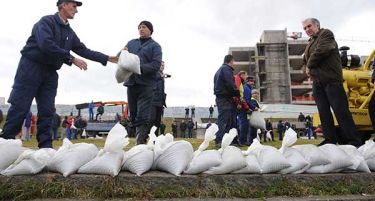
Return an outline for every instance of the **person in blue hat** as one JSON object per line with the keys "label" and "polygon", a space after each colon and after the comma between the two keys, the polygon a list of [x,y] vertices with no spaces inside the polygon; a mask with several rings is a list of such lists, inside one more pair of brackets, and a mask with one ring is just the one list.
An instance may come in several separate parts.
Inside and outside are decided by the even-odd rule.
{"label": "person in blue hat", "polygon": [[82,59],[72,56],[71,51],[84,58],[98,62],[105,66],[109,60],[109,62],[117,63],[118,58],[115,56],[110,56],[88,49],[80,40],[69,24],[69,20],[74,18],[77,12],[77,7],[82,6],[82,2],[71,0],[57,0],[58,13],[52,15],[48,15],[41,18],[33,27],[32,32],[21,52],[21,57],[15,77],[13,87],[8,101],[11,105],[0,137],[6,139],[13,139],[20,131],[23,121],[28,113],[34,97],[37,104],[38,113],[37,132],[38,148],[52,148],[52,123],[55,110],[55,97],[57,92],[58,82],[58,71],[63,64],[74,65],[83,70],[87,70],[87,63]]}

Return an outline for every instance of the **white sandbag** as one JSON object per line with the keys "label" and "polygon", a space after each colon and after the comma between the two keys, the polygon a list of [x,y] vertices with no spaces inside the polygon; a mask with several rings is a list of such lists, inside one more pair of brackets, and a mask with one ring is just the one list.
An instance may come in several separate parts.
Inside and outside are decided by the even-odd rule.
{"label": "white sandbag", "polygon": [[104,151],[109,152],[122,152],[125,147],[129,144],[129,138],[127,138],[127,132],[126,128],[119,123],[117,123],[109,132],[106,139],[104,147]]}
{"label": "white sandbag", "polygon": [[121,53],[119,57],[118,63],[118,67],[126,70],[140,75],[141,73],[140,64],[140,60],[138,56],[134,54],[130,53],[126,50],[121,50]]}
{"label": "white sandbag", "polygon": [[285,131],[284,137],[282,141],[282,145],[280,149],[278,150],[282,153],[284,152],[283,149],[291,146],[297,141],[297,134],[293,129],[289,128]]}
{"label": "white sandbag", "polygon": [[351,145],[339,145],[338,147],[343,150],[346,154],[348,154],[350,158],[348,159],[354,164],[346,169],[349,170],[361,172],[365,172],[369,173],[371,172],[368,166],[366,161],[359,151],[358,152],[357,148]]}
{"label": "white sandbag", "polygon": [[84,129],[81,136],[85,138],[86,137],[87,137],[86,129]]}
{"label": "white sandbag", "polygon": [[216,139],[216,133],[219,129],[217,125],[218,124],[213,123],[208,129],[206,129],[205,133],[205,137],[203,142],[202,143],[194,153],[194,156],[196,156],[200,154],[200,152],[204,151],[209,145],[209,143],[215,139]]}
{"label": "white sandbag", "polygon": [[291,166],[280,171],[280,173],[285,174],[297,174],[302,173],[311,166],[310,165],[310,164],[297,149],[286,147],[283,152],[282,155],[286,158],[288,162]]}
{"label": "white sandbag", "polygon": [[224,149],[223,150],[221,155],[222,159],[222,163],[218,166],[209,168],[208,170],[203,173],[210,174],[227,174],[243,168],[247,166],[247,162],[243,156],[242,152],[238,147],[230,146],[229,146]]}
{"label": "white sandbag", "polygon": [[233,172],[231,173],[238,174],[259,174],[261,173],[261,169],[257,159],[256,156],[252,155],[247,155],[249,156],[245,156],[245,159],[247,163],[247,166],[239,170]]}
{"label": "white sandbag", "polygon": [[238,133],[237,134],[237,129],[233,128],[229,130],[229,133],[224,134],[224,135],[222,139],[221,148],[219,150],[220,153],[222,153],[224,149],[230,145],[235,137],[236,137]]}
{"label": "white sandbag", "polygon": [[57,151],[51,148],[41,148],[43,149],[35,150],[25,150],[18,158],[15,162],[6,169],[1,172],[1,174],[8,176],[19,175],[23,175],[36,174],[40,172],[44,169],[48,162],[53,156],[56,152]]}
{"label": "white sandbag", "polygon": [[319,148],[329,160],[330,162],[329,164],[316,166],[310,168],[305,171],[308,173],[316,173],[321,174],[325,173],[338,172],[349,167],[353,165],[349,158],[350,158],[346,153],[337,146],[333,144],[326,144],[319,147]]}
{"label": "white sandbag", "polygon": [[103,149],[99,151],[98,155],[95,158],[78,169],[77,173],[94,174],[105,174],[109,175],[113,177],[117,176],[121,169],[123,163],[124,153],[123,149],[129,144],[129,138],[127,138],[127,132],[125,128],[121,124],[117,123],[109,132]]}
{"label": "white sandbag", "polygon": [[371,159],[366,160],[366,162],[368,166],[371,171],[375,172],[375,158],[371,158]]}
{"label": "white sandbag", "polygon": [[288,162],[286,158],[275,148],[271,146],[269,146],[261,145],[259,141],[258,140],[254,140],[250,147],[249,147],[247,151],[244,152],[244,155],[254,155],[257,159],[261,169],[261,173],[264,174],[276,172],[280,171],[291,166]]}
{"label": "white sandbag", "polygon": [[102,152],[96,157],[92,160],[82,166],[78,169],[77,173],[84,174],[100,174],[109,175],[113,177],[117,176],[119,173],[121,169],[122,161],[124,156],[124,152],[106,152],[102,150],[101,149]]}
{"label": "white sandbag", "polygon": [[269,146],[264,146],[257,156],[257,159],[261,169],[261,173],[264,174],[276,172],[280,171],[291,166],[287,160],[276,148]]}
{"label": "white sandbag", "polygon": [[297,150],[293,148],[289,148],[297,141],[297,134],[293,129],[289,128],[288,128],[284,135],[281,148],[279,150],[286,159],[291,166],[280,171],[280,173],[285,174],[293,173],[298,174],[296,173],[301,173],[307,169],[308,169],[310,164],[305,159],[301,153]]}
{"label": "white sandbag", "polygon": [[116,81],[119,83],[127,82],[132,74],[134,73],[132,72],[131,72],[120,67],[118,67],[115,74]]}
{"label": "white sandbag", "polygon": [[99,151],[95,144],[80,143],[72,144],[66,137],[63,141],[63,145],[59,148],[47,165],[47,169],[54,172],[60,172],[65,178],[71,174],[75,173],[80,167],[93,159],[97,155]]}
{"label": "white sandbag", "polygon": [[19,139],[15,140],[11,139],[7,140],[7,139],[0,138],[0,151],[1,155],[0,160],[0,171],[1,171],[9,167],[12,163],[16,161],[19,156],[25,151],[25,148],[22,147],[22,141]]}
{"label": "white sandbag", "polygon": [[199,152],[199,154],[193,158],[188,167],[187,170],[184,171],[185,174],[198,174],[203,172],[209,169],[209,168],[219,166],[222,162],[222,157],[220,152],[216,150],[207,150]]}
{"label": "white sandbag", "polygon": [[259,111],[253,111],[251,115],[250,114],[249,122],[252,127],[260,129],[264,129],[265,131],[266,127],[266,124],[263,116],[261,112]]}
{"label": "white sandbag", "polygon": [[365,144],[358,148],[358,150],[362,155],[365,159],[366,160],[373,158],[375,158],[375,143],[374,141],[370,139],[365,142]]}
{"label": "white sandbag", "polygon": [[192,145],[188,142],[183,140],[179,141],[177,141],[169,143],[160,155],[156,158],[155,159],[155,168],[158,170],[165,171],[177,176],[178,176],[185,170],[192,159],[193,157],[193,149]]}
{"label": "white sandbag", "polygon": [[309,164],[310,164],[308,168],[311,167],[316,166],[329,164],[330,162],[330,161],[325,155],[317,146],[310,144],[306,144],[302,145],[295,145],[291,147],[294,148],[298,150]]}
{"label": "white sandbag", "polygon": [[125,152],[123,162],[122,170],[126,170],[131,172],[137,175],[137,176],[141,176],[144,173],[150,170],[153,164],[154,160],[154,153],[152,149],[147,145],[142,144],[132,147],[129,151]]}

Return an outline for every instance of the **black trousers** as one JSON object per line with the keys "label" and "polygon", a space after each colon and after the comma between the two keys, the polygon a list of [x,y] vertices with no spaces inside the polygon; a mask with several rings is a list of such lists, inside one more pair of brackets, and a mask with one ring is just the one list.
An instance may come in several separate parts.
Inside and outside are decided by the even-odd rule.
{"label": "black trousers", "polygon": [[159,131],[161,120],[163,113],[163,107],[161,106],[162,107],[156,106],[152,106],[151,115],[150,113],[151,117],[150,116],[151,120],[151,121],[153,125],[157,127],[156,133],[157,137],[159,135]]}
{"label": "black trousers", "polygon": [[152,123],[150,118],[151,116],[153,89],[151,86],[143,86],[137,85],[135,86],[128,86],[127,94],[128,96],[129,114],[129,118],[131,122],[133,127],[136,127],[137,144],[145,144],[149,133],[150,129]]}
{"label": "black trousers", "polygon": [[[324,84],[319,81],[315,80],[313,84],[313,93],[318,110],[322,126],[323,134],[327,142],[335,144],[340,141],[341,142],[348,142],[345,144],[349,144],[357,147],[363,144],[361,135],[356,129],[355,124],[352,117],[348,107],[348,102],[346,94],[344,89],[342,83],[336,82]],[[337,132],[334,124],[334,120],[331,111],[331,107],[335,115],[340,128],[341,132]]]}

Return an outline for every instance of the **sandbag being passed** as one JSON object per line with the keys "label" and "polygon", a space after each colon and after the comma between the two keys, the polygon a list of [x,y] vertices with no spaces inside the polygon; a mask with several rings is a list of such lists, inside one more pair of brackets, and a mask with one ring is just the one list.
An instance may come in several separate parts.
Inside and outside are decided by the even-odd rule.
{"label": "sandbag being passed", "polygon": [[259,111],[253,111],[251,115],[250,114],[249,122],[251,126],[255,128],[262,129],[266,130],[266,124],[263,116],[261,112]]}
{"label": "sandbag being passed", "polygon": [[138,56],[134,54],[130,53],[126,50],[122,50],[118,61],[118,67],[123,69],[140,75],[141,73],[140,64],[140,60]]}

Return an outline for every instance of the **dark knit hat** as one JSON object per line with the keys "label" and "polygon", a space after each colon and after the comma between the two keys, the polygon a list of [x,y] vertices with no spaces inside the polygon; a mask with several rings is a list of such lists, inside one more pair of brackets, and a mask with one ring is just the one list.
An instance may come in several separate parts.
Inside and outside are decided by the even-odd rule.
{"label": "dark knit hat", "polygon": [[153,26],[151,22],[147,21],[143,21],[139,23],[141,24],[138,25],[138,29],[140,25],[145,25],[151,32],[152,35],[153,31]]}

